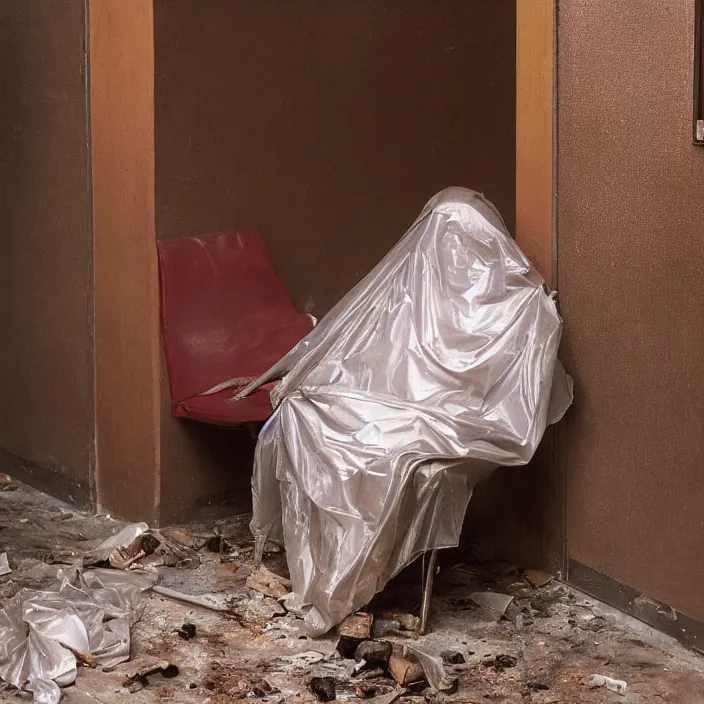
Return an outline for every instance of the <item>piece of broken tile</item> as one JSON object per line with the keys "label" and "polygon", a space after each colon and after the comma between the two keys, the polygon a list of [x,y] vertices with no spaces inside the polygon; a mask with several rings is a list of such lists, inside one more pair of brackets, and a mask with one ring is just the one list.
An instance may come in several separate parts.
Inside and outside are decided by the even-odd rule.
{"label": "piece of broken tile", "polygon": [[155,673],[168,671],[172,666],[169,661],[148,656],[144,656],[124,664],[117,670],[124,679],[123,687],[138,679]]}
{"label": "piece of broken tile", "polygon": [[273,598],[268,596],[263,596],[260,598],[255,598],[244,600],[233,606],[232,611],[243,620],[249,622],[253,622],[268,621],[276,617],[286,615],[286,610],[280,603]]}
{"label": "piece of broken tile", "polygon": [[371,668],[380,667],[386,667],[392,654],[393,644],[387,641],[367,640],[361,642],[357,647],[354,654],[354,659],[358,662],[364,661],[366,666]]}
{"label": "piece of broken tile", "polygon": [[429,654],[423,650],[409,646],[406,646],[405,650],[416,659],[422,668],[424,675],[431,687],[441,692],[452,694],[457,691],[459,683],[458,678],[447,675],[441,657]]}
{"label": "piece of broken tile", "polygon": [[195,550],[200,548],[205,544],[205,540],[197,537],[178,529],[166,527],[160,531],[169,539],[175,542],[183,547]]}
{"label": "piece of broken tile", "polygon": [[389,635],[393,635],[401,630],[401,624],[398,620],[380,619],[374,619],[372,630],[372,638],[380,638]]}
{"label": "piece of broken tile", "polygon": [[380,695],[372,699],[368,700],[370,704],[392,704],[403,695],[408,691],[404,689],[398,689],[393,691],[386,694]]}
{"label": "piece of broken tile", "polygon": [[412,631],[417,631],[420,625],[420,618],[412,614],[405,613],[403,614],[398,614],[394,616],[400,623],[403,630]]}
{"label": "piece of broken tile", "polygon": [[69,520],[73,518],[73,514],[69,512],[63,512],[63,511],[53,516],[50,520],[55,523],[60,523],[64,521]]}
{"label": "piece of broken tile", "polygon": [[374,620],[372,614],[364,612],[357,612],[347,617],[339,624],[338,629],[339,635],[364,640],[371,638],[372,625]]}
{"label": "piece of broken tile", "polygon": [[287,595],[291,589],[291,584],[290,580],[275,574],[262,565],[248,576],[246,580],[247,587],[274,599],[278,599]]}
{"label": "piece of broken tile", "polygon": [[539,588],[548,584],[554,580],[554,576],[543,570],[526,570],[525,575],[526,578],[534,587]]}
{"label": "piece of broken tile", "polygon": [[490,612],[499,620],[504,616],[507,608],[512,602],[514,597],[504,594],[493,592],[474,592],[468,596],[474,603]]}
{"label": "piece of broken tile", "polygon": [[7,554],[4,552],[0,554],[0,576],[5,576],[11,574],[12,572],[11,568],[10,568]]}

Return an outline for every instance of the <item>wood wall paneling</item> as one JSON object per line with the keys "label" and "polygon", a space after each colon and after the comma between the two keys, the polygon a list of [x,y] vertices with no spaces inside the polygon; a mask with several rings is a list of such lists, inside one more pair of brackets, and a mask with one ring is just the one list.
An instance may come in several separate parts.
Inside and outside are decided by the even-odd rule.
{"label": "wood wall paneling", "polygon": [[704,265],[704,150],[692,144],[692,111],[694,2],[642,0],[636,3],[614,3],[607,0],[570,0],[559,3],[559,118],[558,122],[559,294],[565,323],[564,358],[576,384],[574,408],[567,414],[567,537],[571,560],[698,620],[704,622],[704,522],[704,443],[704,323],[699,304]]}
{"label": "wood wall paneling", "polygon": [[554,211],[553,168],[554,79],[554,0],[517,0],[516,7],[516,240],[549,285],[553,280],[554,257],[553,253]]}
{"label": "wood wall paneling", "polygon": [[95,394],[97,449],[97,489],[99,506],[125,518],[156,522],[159,517],[160,460],[159,443],[160,434],[158,280],[155,243],[154,206],[154,174],[153,17],[152,0],[89,0],[90,34],[90,86],[94,246],[95,354]]}
{"label": "wood wall paneling", "polygon": [[88,177],[89,167],[85,50],[86,22],[84,0],[43,0],[39,2],[0,1],[0,332],[0,470],[44,488],[51,488],[83,505],[88,504],[93,447],[93,421],[91,323],[91,208]]}

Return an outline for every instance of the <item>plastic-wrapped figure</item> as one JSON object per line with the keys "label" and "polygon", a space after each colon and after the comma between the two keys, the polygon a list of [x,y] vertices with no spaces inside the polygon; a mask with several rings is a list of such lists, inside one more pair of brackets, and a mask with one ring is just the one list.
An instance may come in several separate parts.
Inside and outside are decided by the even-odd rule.
{"label": "plastic-wrapped figure", "polygon": [[548,423],[557,421],[571,403],[571,383],[556,358],[562,326],[554,300],[537,272],[508,234],[500,215],[479,193],[452,187],[432,198],[408,232],[370,274],[348,293],[303,341],[253,385],[284,377],[271,394],[276,410],[259,436],[253,481],[254,516],[251,526],[260,546],[267,538],[285,544],[294,590],[311,608],[305,620],[310,633],[321,634],[369,601],[396,574],[423,551],[456,545],[473,487],[499,465],[525,465],[533,455]]}

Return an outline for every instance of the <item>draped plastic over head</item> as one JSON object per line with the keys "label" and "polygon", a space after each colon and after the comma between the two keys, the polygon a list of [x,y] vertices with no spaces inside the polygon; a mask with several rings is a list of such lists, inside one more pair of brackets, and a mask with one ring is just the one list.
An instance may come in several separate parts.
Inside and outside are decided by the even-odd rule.
{"label": "draped plastic over head", "polygon": [[453,187],[433,197],[409,231],[369,275],[347,294],[310,334],[252,386],[285,375],[271,394],[276,410],[261,433],[257,447],[253,485],[254,515],[251,528],[260,541],[265,537],[285,543],[294,590],[312,607],[306,618],[311,633],[322,633],[365,604],[399,571],[425,550],[456,545],[473,486],[499,465],[520,465],[530,461],[548,423],[559,419],[571,402],[571,383],[556,358],[562,323],[543,281],[508,234],[499,213],[479,193]]}

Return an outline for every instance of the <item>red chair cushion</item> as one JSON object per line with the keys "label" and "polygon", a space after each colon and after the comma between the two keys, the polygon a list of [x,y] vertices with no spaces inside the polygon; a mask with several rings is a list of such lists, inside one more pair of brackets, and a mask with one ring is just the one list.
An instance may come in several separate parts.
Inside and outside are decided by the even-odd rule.
{"label": "red chair cushion", "polygon": [[162,334],[170,384],[173,415],[226,425],[265,419],[271,412],[267,391],[259,391],[247,399],[231,403],[226,401],[236,389],[229,389],[207,396],[198,395],[233,377],[257,377],[282,357],[313,328],[311,317],[296,311],[288,293],[274,271],[261,232],[246,231],[159,241],[158,248],[161,283],[161,312]]}
{"label": "red chair cushion", "polygon": [[272,411],[269,394],[273,385],[266,385],[266,387],[261,387],[251,395],[243,399],[235,401],[229,401],[235,391],[231,388],[214,394],[203,396],[196,396],[180,403],[174,411],[175,416],[188,418],[217,425],[232,426],[239,425],[246,422],[267,420]]}

